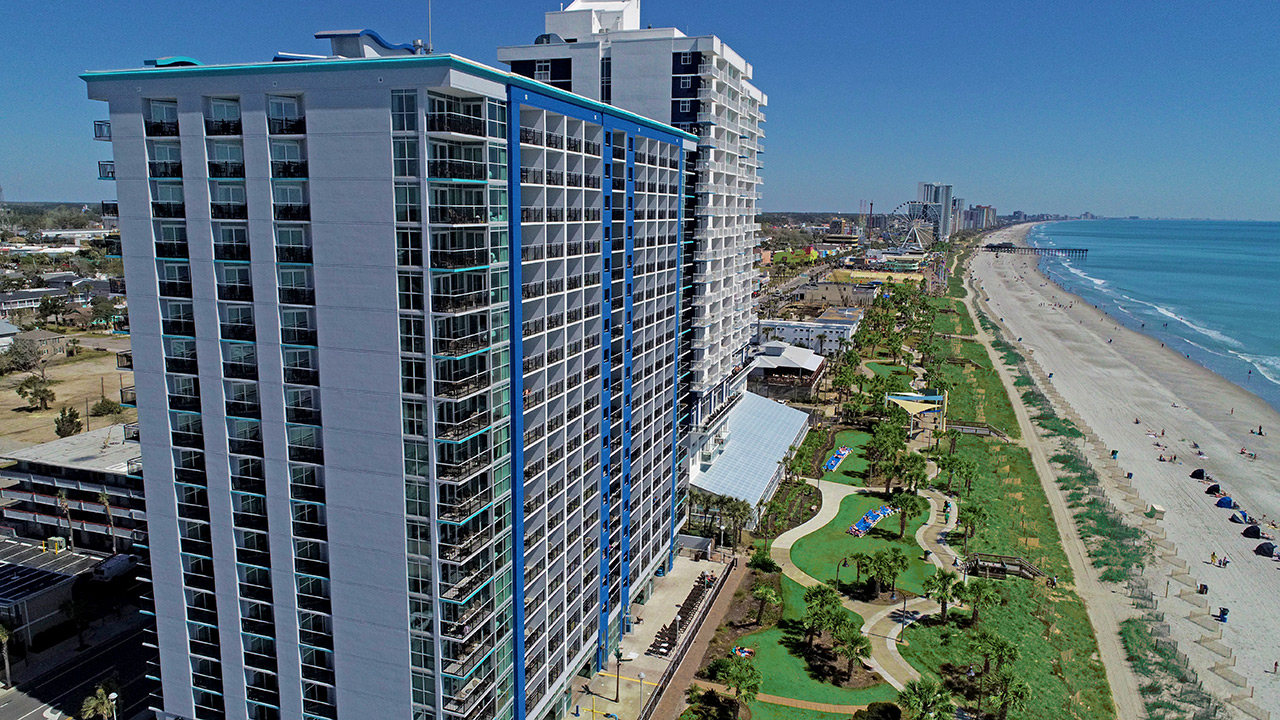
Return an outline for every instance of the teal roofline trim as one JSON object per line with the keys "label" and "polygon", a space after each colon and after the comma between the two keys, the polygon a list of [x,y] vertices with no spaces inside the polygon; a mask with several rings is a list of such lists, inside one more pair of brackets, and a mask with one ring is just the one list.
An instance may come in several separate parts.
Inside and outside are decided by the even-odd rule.
{"label": "teal roofline trim", "polygon": [[193,58],[185,56],[172,56],[144,61],[144,65],[153,66],[159,68],[181,67],[202,66],[204,64]]}
{"label": "teal roofline trim", "polygon": [[104,71],[88,71],[79,76],[83,81],[90,82],[138,77],[167,76],[207,76],[349,70],[359,69],[378,64],[402,63],[416,67],[443,67],[461,70],[501,83],[520,87],[631,120],[638,124],[672,134],[684,139],[696,141],[699,137],[667,124],[518,75],[500,70],[458,56],[444,55],[391,57],[260,63],[231,65],[162,67]]}

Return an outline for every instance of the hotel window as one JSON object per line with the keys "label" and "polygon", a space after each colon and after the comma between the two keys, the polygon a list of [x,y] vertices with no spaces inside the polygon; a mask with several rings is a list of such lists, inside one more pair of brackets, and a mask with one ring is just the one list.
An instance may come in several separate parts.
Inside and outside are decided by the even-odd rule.
{"label": "hotel window", "polygon": [[395,213],[397,222],[421,222],[421,199],[420,188],[416,183],[402,182],[397,182],[394,189],[395,195]]}
{"label": "hotel window", "polygon": [[691,112],[691,100],[680,100],[679,105],[679,111],[682,113],[687,113]]}
{"label": "hotel window", "polygon": [[178,119],[177,106],[176,102],[170,101],[152,100],[150,103],[150,120],[153,122],[159,122],[176,123]]}
{"label": "hotel window", "polygon": [[408,316],[402,316],[400,320],[401,352],[425,354],[426,350],[425,322],[423,318]]}
{"label": "hotel window", "polygon": [[217,121],[233,122],[240,120],[240,106],[238,100],[221,98],[213,98],[210,102],[210,119]]}
{"label": "hotel window", "polygon": [[505,102],[492,100],[487,100],[488,122],[488,135],[492,138],[505,139],[507,130],[507,107]]}
{"label": "hotel window", "polygon": [[398,90],[392,92],[391,106],[393,131],[400,132],[417,130],[417,92],[412,90]]}
{"label": "hotel window", "polygon": [[551,81],[551,68],[549,60],[537,60],[535,63],[535,68],[534,79],[539,81],[546,82]]}
{"label": "hotel window", "polygon": [[601,69],[600,71],[601,83],[600,95],[602,103],[611,104],[611,57],[605,57],[601,59]]}
{"label": "hotel window", "polygon": [[680,56],[680,61],[681,65],[688,65],[692,64],[692,56],[691,52],[682,52]]}
{"label": "hotel window", "polygon": [[419,267],[423,265],[422,235],[420,230],[397,229],[397,243],[398,265],[410,267]]}
{"label": "hotel window", "polygon": [[178,143],[164,142],[158,142],[153,144],[152,149],[152,161],[158,163],[181,163],[181,158],[180,146]]}
{"label": "hotel window", "polygon": [[282,96],[270,96],[268,100],[268,117],[274,119],[296,119],[301,117],[301,109],[297,98]]}
{"label": "hotel window", "polygon": [[395,177],[417,177],[419,173],[418,143],[416,139],[395,139],[393,143],[393,164]]}
{"label": "hotel window", "polygon": [[276,183],[273,188],[274,203],[281,205],[301,205],[305,204],[305,195],[303,187],[300,183]]}
{"label": "hotel window", "polygon": [[211,144],[210,157],[211,162],[226,163],[243,163],[243,150],[240,142],[215,142]]}
{"label": "hotel window", "polygon": [[692,86],[692,78],[688,77],[682,77],[680,80],[680,89],[690,89]]}
{"label": "hotel window", "polygon": [[424,307],[424,288],[421,274],[400,273],[398,277],[398,290],[399,306],[401,310],[423,311]]}
{"label": "hotel window", "polygon": [[488,180],[505,180],[508,176],[508,152],[506,147],[498,145],[491,145],[488,149]]}
{"label": "hotel window", "polygon": [[427,437],[427,413],[425,404],[414,401],[404,401],[403,405],[404,421],[404,433],[408,435]]}

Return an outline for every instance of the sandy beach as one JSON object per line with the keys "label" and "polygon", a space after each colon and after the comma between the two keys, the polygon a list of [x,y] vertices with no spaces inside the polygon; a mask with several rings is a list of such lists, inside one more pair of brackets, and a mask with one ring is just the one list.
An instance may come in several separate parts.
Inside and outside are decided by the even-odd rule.
{"label": "sandy beach", "polygon": [[[1243,526],[1229,521],[1230,511],[1216,507],[1204,484],[1188,476],[1202,467],[1252,516],[1280,519],[1280,416],[1264,401],[1148,337],[1131,330],[1053,284],[1038,271],[1036,256],[979,252],[969,266],[993,319],[999,318],[1021,350],[1052,375],[1053,387],[1116,456],[1122,470],[1133,473],[1132,487],[1145,503],[1162,505],[1167,513],[1160,523],[1196,582],[1207,584],[1209,609],[1230,608],[1229,623],[1212,626],[1221,629],[1221,642],[1198,642],[1215,631],[1188,618],[1205,610],[1177,595],[1185,586],[1171,582],[1168,599],[1162,598],[1170,569],[1154,562],[1148,573],[1174,635],[1208,690],[1223,699],[1253,691],[1253,705],[1271,709],[1280,708],[1280,676],[1271,671],[1279,656],[1280,563],[1253,554],[1258,541],[1241,537]],[[1246,679],[1249,688],[1236,687],[1209,668],[1225,662]],[[987,242],[1022,241],[1030,225],[993,233]],[[1211,553],[1233,560],[1226,568],[1210,564]],[[1130,604],[1124,594],[1116,593],[1114,602]],[[1239,453],[1242,448],[1258,455],[1256,460]],[[1231,659],[1221,655],[1222,645],[1230,649]],[[1261,426],[1267,435],[1250,434]]]}

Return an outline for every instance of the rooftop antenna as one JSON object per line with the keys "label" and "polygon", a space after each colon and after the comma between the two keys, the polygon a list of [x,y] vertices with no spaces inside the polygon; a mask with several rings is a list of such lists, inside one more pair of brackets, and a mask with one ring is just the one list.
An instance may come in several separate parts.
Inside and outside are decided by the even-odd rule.
{"label": "rooftop antenna", "polygon": [[429,55],[433,53],[433,37],[432,32],[433,28],[432,23],[432,0],[428,0],[428,36],[426,48],[426,53]]}

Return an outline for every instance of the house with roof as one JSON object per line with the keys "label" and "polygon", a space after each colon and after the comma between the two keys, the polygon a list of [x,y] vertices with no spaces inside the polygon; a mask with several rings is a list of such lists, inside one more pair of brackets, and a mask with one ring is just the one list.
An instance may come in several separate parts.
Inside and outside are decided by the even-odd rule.
{"label": "house with roof", "polygon": [[0,320],[0,352],[7,350],[11,345],[14,339],[21,331],[18,327],[4,320]]}

